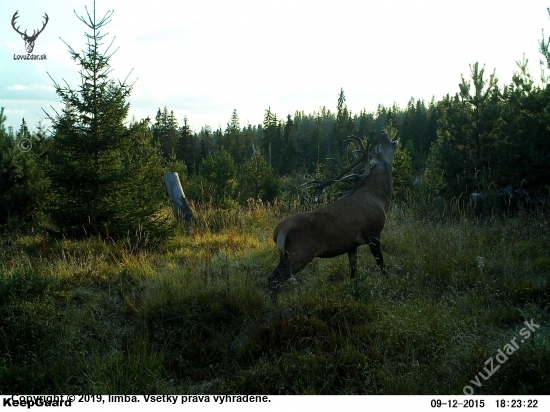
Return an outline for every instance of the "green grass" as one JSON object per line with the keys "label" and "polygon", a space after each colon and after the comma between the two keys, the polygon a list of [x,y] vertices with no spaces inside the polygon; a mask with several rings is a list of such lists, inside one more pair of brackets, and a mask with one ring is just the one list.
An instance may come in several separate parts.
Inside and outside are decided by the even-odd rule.
{"label": "green grass", "polygon": [[0,393],[255,393],[278,394],[460,394],[483,368],[486,360],[516,337],[527,319],[541,325],[480,388],[473,386],[477,394],[550,394],[550,228],[544,217],[532,216],[474,221],[465,217],[434,220],[420,219],[398,205],[392,209],[381,243],[389,274],[384,279],[366,247],[359,250],[359,278],[350,280],[346,256],[313,262],[283,286],[278,304],[272,304],[265,291],[266,279],[278,263],[278,253],[270,238],[275,224],[286,214],[280,207],[253,204],[245,211],[199,208],[195,226],[189,233],[179,235],[161,249],[145,251],[132,246],[132,240],[116,244],[95,238],[79,241],[45,239],[39,236],[18,236],[0,250]]}

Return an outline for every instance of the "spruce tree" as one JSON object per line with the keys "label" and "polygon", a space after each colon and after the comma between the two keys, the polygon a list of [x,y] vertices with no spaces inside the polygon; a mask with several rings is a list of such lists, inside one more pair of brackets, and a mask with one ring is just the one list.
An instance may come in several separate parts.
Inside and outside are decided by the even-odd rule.
{"label": "spruce tree", "polygon": [[490,75],[488,79],[484,76],[484,69],[477,64],[471,65],[471,82],[463,78],[459,86],[461,92],[452,97],[448,96],[438,104],[441,111],[438,126],[438,139],[432,146],[428,162],[432,169],[441,171],[443,179],[446,183],[445,190],[447,198],[458,197],[474,192],[484,192],[495,182],[500,180],[501,172],[498,166],[498,152],[505,149],[507,145],[506,140],[501,134],[499,127],[502,108],[501,93],[498,87],[495,75]]}
{"label": "spruce tree", "polygon": [[281,174],[285,175],[293,172],[296,168],[296,164],[298,156],[298,150],[296,144],[296,129],[293,121],[290,115],[287,116],[287,121],[284,127],[282,139],[283,145],[282,149],[281,170]]}
{"label": "spruce tree", "polygon": [[199,157],[201,161],[206,158],[215,151],[215,143],[213,134],[211,128],[208,126],[204,126],[199,133],[198,137],[200,148],[200,157]]}
{"label": "spruce tree", "polygon": [[195,173],[198,165],[197,157],[195,147],[195,137],[188,124],[187,117],[184,117],[184,123],[178,131],[178,142],[176,152],[177,159],[183,162],[189,170]]}
{"label": "spruce tree", "polygon": [[226,129],[222,137],[221,145],[222,149],[228,151],[236,162],[239,164],[243,163],[246,156],[246,144],[243,138],[238,115],[235,108],[232,113],[231,120],[227,125]]}
{"label": "spruce tree", "polygon": [[341,89],[338,99],[336,120],[334,127],[332,139],[333,141],[332,150],[340,156],[343,155],[345,146],[343,143],[348,136],[355,134],[355,130],[351,115],[345,103],[345,97],[343,89]]}
{"label": "spruce tree", "polygon": [[363,139],[373,137],[375,134],[372,129],[372,115],[367,114],[365,109],[360,113],[359,120],[359,124],[357,133],[359,137]]}
{"label": "spruce tree", "polygon": [[178,130],[178,124],[173,112],[174,111],[168,112],[168,110],[165,106],[161,112],[160,107],[155,118],[155,123],[153,126],[153,137],[155,142],[159,142],[162,150],[163,156],[168,159],[171,155],[172,151],[177,150],[179,137]]}
{"label": "spruce tree", "polygon": [[52,118],[53,130],[49,172],[54,199],[51,209],[52,219],[62,233],[75,236],[99,234],[105,237],[120,238],[134,234],[137,229],[150,233],[149,240],[160,239],[170,233],[170,226],[165,218],[159,218],[164,196],[162,177],[162,160],[159,146],[152,146],[152,137],[147,128],[147,120],[127,126],[125,124],[129,109],[128,100],[133,84],[108,79],[111,71],[109,50],[113,42],[102,52],[104,36],[100,30],[109,22],[113,12],[109,10],[101,20],[96,19],[95,1],[92,14],[86,9],[87,17],[77,16],[91,31],[85,34],[87,41],[86,49],[79,53],[69,46],[70,55],[80,68],[81,84],[77,90],[54,83],[57,92],[64,104],[63,110]]}
{"label": "spruce tree", "polygon": [[259,199],[270,202],[274,200],[279,194],[280,190],[277,179],[274,176],[267,162],[260,152],[241,166],[239,170],[237,189],[239,193],[239,199],[242,204],[246,204],[249,199]]}
{"label": "spruce tree", "polygon": [[263,134],[262,145],[263,151],[270,167],[276,173],[280,173],[281,167],[281,158],[283,146],[281,135],[281,125],[275,114],[271,112],[270,108],[268,108],[265,113],[263,127]]}
{"label": "spruce tree", "polygon": [[[43,140],[44,136],[38,139],[37,134],[29,131],[26,121],[22,119],[21,126],[15,134],[6,132],[4,125],[6,118],[1,107],[0,112],[0,224],[6,224],[11,218],[11,222],[40,224],[44,221],[42,212],[48,196],[48,182],[45,176],[43,164],[44,147],[48,142]],[[39,132],[43,132],[43,128],[40,122],[38,126]]]}
{"label": "spruce tree", "polygon": [[210,194],[213,200],[217,201],[232,198],[233,192],[237,184],[237,169],[234,160],[229,152],[224,150],[220,150],[203,160],[200,166],[200,176],[211,185],[211,190]]}
{"label": "spruce tree", "polygon": [[315,166],[320,163],[322,159],[326,156],[326,135],[325,130],[323,127],[323,117],[317,116],[315,120],[312,136],[313,154],[312,162],[313,170],[317,167]]}

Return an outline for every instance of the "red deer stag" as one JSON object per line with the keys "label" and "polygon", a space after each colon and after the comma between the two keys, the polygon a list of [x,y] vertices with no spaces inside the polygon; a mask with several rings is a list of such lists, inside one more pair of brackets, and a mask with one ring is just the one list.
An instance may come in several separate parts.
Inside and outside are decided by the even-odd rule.
{"label": "red deer stag", "polygon": [[354,136],[350,137],[360,148],[354,152],[355,159],[334,178],[326,181],[312,181],[305,184],[310,188],[317,188],[320,193],[326,187],[335,182],[354,182],[354,186],[350,191],[330,205],[308,212],[295,214],[285,219],[275,228],[273,238],[279,250],[280,262],[268,280],[268,288],[273,301],[276,301],[281,284],[292,275],[297,273],[316,257],[329,258],[348,253],[351,278],[356,277],[357,267],[357,247],[367,243],[384,276],[385,270],[380,245],[380,236],[384,227],[392,193],[391,171],[394,154],[398,144],[397,140],[392,142],[386,132],[382,131],[368,149],[363,146],[362,140]]}

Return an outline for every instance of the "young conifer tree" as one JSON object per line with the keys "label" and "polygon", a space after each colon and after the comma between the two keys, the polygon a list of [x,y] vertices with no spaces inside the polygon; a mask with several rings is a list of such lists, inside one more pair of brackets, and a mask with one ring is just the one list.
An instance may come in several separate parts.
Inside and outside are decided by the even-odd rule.
{"label": "young conifer tree", "polygon": [[109,79],[111,70],[109,50],[113,42],[102,52],[104,35],[100,31],[109,22],[113,12],[109,10],[101,20],[96,19],[95,1],[92,13],[86,8],[87,17],[77,16],[91,31],[85,34],[87,40],[86,49],[78,53],[68,45],[71,57],[80,68],[81,84],[76,90],[67,85],[62,86],[54,82],[57,93],[65,104],[61,113],[52,118],[53,126],[52,145],[49,157],[50,164],[49,173],[54,199],[51,212],[52,219],[62,233],[73,236],[92,235],[99,234],[116,239],[132,235],[139,229],[150,234],[152,239],[162,238],[171,231],[166,219],[159,219],[159,214],[164,203],[164,189],[162,185],[163,163],[159,146],[153,146],[151,133],[147,125],[148,120],[128,125],[125,124],[129,109],[128,99],[134,85]]}

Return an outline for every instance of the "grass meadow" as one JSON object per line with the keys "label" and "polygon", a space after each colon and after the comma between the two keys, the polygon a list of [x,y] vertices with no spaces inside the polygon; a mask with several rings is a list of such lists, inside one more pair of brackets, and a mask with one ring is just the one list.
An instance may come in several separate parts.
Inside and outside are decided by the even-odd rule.
{"label": "grass meadow", "polygon": [[511,218],[495,216],[479,221],[459,212],[452,218],[431,219],[394,204],[381,240],[389,277],[383,278],[367,247],[359,248],[359,277],[350,281],[346,256],[314,261],[283,286],[278,303],[272,304],[265,290],[266,279],[278,263],[278,252],[270,237],[277,222],[292,212],[280,205],[268,206],[253,202],[244,210],[197,208],[194,226],[156,251],[141,247],[146,240],[141,233],[129,234],[127,241],[114,242],[95,237],[80,241],[53,239],[40,235],[4,234],[0,246],[0,394],[15,393],[140,394],[145,393],[216,394],[462,394],[468,385],[476,394],[550,394],[550,220],[540,215],[522,215]]}

